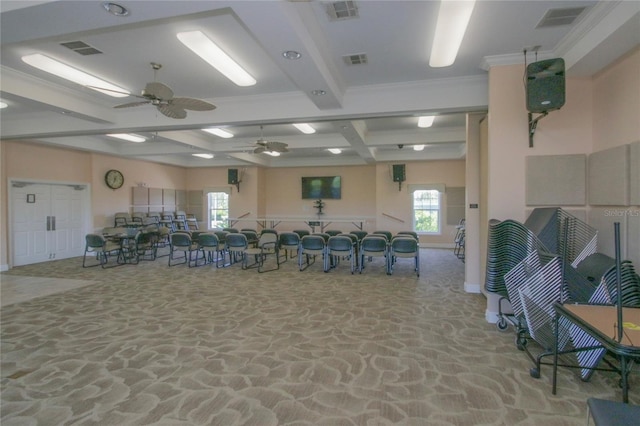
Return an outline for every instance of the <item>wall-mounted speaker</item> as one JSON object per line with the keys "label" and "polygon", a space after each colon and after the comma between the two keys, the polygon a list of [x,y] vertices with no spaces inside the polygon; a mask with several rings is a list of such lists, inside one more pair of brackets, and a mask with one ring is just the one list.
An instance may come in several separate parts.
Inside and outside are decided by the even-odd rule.
{"label": "wall-mounted speaker", "polygon": [[234,184],[234,185],[239,183],[238,176],[238,169],[228,169],[228,184]]}
{"label": "wall-mounted speaker", "polygon": [[392,165],[393,182],[404,182],[406,178],[405,171],[405,165],[403,164]]}
{"label": "wall-mounted speaker", "polygon": [[543,113],[561,108],[565,102],[565,64],[563,58],[556,58],[535,62],[528,65],[526,72],[527,81],[526,88],[526,102],[528,111],[534,113]]}

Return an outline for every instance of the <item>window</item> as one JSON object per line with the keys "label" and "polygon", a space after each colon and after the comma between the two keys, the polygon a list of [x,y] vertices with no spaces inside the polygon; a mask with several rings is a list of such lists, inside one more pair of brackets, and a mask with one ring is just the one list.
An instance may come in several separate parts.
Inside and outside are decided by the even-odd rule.
{"label": "window", "polygon": [[413,193],[413,212],[414,230],[417,232],[437,234],[441,233],[440,224],[440,192],[437,190],[415,190]]}
{"label": "window", "polygon": [[223,228],[228,226],[229,212],[229,195],[225,192],[210,192],[207,194],[208,204],[208,217],[209,229],[214,228]]}

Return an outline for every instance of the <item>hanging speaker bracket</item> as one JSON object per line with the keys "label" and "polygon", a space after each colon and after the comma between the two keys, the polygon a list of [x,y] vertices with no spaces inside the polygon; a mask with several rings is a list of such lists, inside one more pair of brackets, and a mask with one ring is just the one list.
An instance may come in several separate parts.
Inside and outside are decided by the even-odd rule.
{"label": "hanging speaker bracket", "polygon": [[548,115],[548,111],[544,111],[534,119],[532,113],[528,113],[529,141],[529,148],[533,147],[533,140],[534,136],[537,126],[538,121]]}

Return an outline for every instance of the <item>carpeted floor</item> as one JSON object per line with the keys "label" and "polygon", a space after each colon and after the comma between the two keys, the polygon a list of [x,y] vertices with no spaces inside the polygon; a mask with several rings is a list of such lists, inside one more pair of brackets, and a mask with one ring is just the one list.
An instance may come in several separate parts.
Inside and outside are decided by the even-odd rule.
{"label": "carpeted floor", "polygon": [[[617,374],[597,371],[588,383],[581,381],[573,369],[560,369],[558,395],[551,395],[551,366],[543,365],[541,379],[530,377],[531,360],[514,345],[515,332],[502,333],[484,319],[485,297],[463,292],[464,266],[449,250],[421,249],[421,276],[417,278],[408,260],[401,260],[390,277],[384,274],[382,265],[375,261],[361,274],[350,275],[346,261],[324,274],[319,261],[301,273],[291,259],[277,271],[263,274],[234,265],[228,268],[167,266],[167,258],[109,269],[82,268],[78,258],[14,268],[0,277],[17,276],[87,280],[85,286],[2,306],[1,383],[1,425],[331,425],[585,425],[587,397],[621,400]],[[635,370],[631,375],[630,401],[640,403],[640,381]]]}

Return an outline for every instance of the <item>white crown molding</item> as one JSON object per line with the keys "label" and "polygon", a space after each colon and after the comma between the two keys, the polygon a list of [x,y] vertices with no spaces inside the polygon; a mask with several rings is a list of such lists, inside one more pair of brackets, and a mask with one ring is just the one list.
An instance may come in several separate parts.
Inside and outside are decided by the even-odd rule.
{"label": "white crown molding", "polygon": [[[640,13],[640,2],[636,1],[613,0],[611,1],[601,1],[592,7],[589,11],[567,34],[551,51],[537,52],[537,60],[559,57],[565,58],[566,67],[569,68],[595,49],[601,43],[628,20]],[[524,63],[524,53],[515,54],[488,56],[483,58],[480,65],[482,69],[488,71],[491,67],[520,64]]]}
{"label": "white crown molding", "polygon": [[[524,64],[524,52],[516,54],[495,55],[483,57],[480,66],[482,69],[488,71],[491,67],[498,66],[503,66],[520,64]],[[556,57],[555,53],[552,51],[537,51],[537,59],[540,60],[548,59]],[[527,52],[528,55],[532,52]]]}

